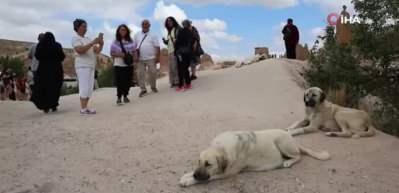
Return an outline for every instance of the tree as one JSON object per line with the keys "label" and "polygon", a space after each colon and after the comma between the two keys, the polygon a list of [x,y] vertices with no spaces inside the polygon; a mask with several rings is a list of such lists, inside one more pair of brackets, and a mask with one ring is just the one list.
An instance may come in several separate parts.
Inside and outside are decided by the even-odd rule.
{"label": "tree", "polygon": [[334,92],[344,90],[347,96],[345,99],[329,98],[335,102],[339,102],[341,105],[354,106],[357,104],[357,100],[364,95],[362,85],[367,82],[367,78],[362,71],[359,60],[354,56],[352,47],[348,45],[339,45],[336,40],[335,35],[334,27],[328,26],[325,30],[325,36],[321,36],[320,39],[324,43],[319,49],[317,44],[312,48],[310,59],[310,68],[305,70],[305,78],[311,86],[317,86],[329,92],[329,96],[336,96]]}
{"label": "tree", "polygon": [[372,77],[367,85],[365,85],[365,89],[370,93],[381,98],[384,103],[380,114],[381,126],[387,131],[395,134],[399,136],[399,129],[395,129],[399,126],[399,37],[399,0],[353,0],[354,7],[359,14],[358,16],[363,20],[363,23],[354,26],[353,45],[358,51],[359,57],[368,64],[365,68],[369,77]]}
{"label": "tree", "polygon": [[98,77],[98,81],[100,88],[107,87],[113,87],[114,85],[114,74],[113,67],[108,67],[100,72]]}
{"label": "tree", "polygon": [[1,58],[0,56],[0,66],[3,72],[4,71],[7,69],[11,69],[14,74],[15,72],[17,76],[23,76],[25,73],[24,63],[21,59],[17,58],[13,58],[6,56],[7,57],[2,56]]}

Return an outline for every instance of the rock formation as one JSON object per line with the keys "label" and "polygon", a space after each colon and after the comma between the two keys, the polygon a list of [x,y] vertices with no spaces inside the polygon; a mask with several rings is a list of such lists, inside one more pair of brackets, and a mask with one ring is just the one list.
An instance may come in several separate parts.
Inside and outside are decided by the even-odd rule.
{"label": "rock formation", "polygon": [[304,46],[303,46],[300,44],[298,44],[296,48],[296,58],[297,60],[301,60],[303,61],[308,59],[310,54],[310,53],[306,45]]}
{"label": "rock formation", "polygon": [[347,7],[344,4],[343,8],[342,13],[341,11],[340,17],[337,22],[336,29],[336,39],[339,44],[349,44],[352,38],[352,33],[350,24],[343,23],[341,19],[343,17],[349,19],[350,17],[350,15],[346,10]]}
{"label": "rock formation", "polygon": [[270,57],[269,53],[269,49],[266,47],[256,47],[255,50],[255,55],[264,55],[268,58]]}
{"label": "rock formation", "polygon": [[[163,74],[168,73],[169,71],[169,64],[168,51],[165,47],[164,49],[161,49],[160,66],[160,73]],[[201,56],[200,65],[199,69],[201,70],[205,70],[210,69],[214,66],[214,63],[212,58],[209,54],[205,54]]]}

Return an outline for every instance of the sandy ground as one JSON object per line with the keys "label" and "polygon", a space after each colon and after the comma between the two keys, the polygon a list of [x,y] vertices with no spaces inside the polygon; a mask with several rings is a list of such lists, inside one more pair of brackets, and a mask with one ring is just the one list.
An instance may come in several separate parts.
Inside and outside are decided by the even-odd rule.
{"label": "sandy ground", "polygon": [[194,84],[194,89],[185,93],[177,93],[169,88],[166,79],[159,80],[160,94],[150,94],[142,99],[137,99],[138,89],[133,90],[132,104],[119,107],[115,105],[115,89],[102,89],[95,93],[93,105],[99,112],[96,116],[80,116],[78,112],[78,96],[69,96],[62,99],[59,113],[47,115],[37,111],[31,103],[0,102],[0,193],[73,193],[77,192],[88,193],[255,193],[289,193],[293,192],[314,193],[395,193],[399,192],[399,139],[380,133],[375,138],[363,139],[344,139],[328,138],[319,133],[298,137],[297,140],[304,145],[316,149],[327,149],[332,155],[332,161],[322,162],[306,157],[291,169],[283,169],[267,172],[241,174],[235,177],[188,188],[179,188],[178,179],[186,172],[193,169],[200,151],[205,148],[216,135],[224,131],[239,130],[257,130],[286,127],[295,120],[302,118],[303,107],[302,100],[303,91],[293,80],[287,66],[299,64],[280,60],[269,60],[239,69],[234,68],[211,72],[203,72]]}

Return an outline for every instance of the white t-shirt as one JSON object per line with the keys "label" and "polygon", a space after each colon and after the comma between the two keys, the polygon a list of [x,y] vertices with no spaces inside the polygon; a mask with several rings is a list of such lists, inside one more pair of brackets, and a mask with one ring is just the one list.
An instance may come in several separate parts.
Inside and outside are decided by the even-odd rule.
{"label": "white t-shirt", "polygon": [[[156,57],[157,52],[156,47],[160,47],[159,41],[157,36],[149,32],[145,33],[144,34],[141,30],[140,32],[136,33],[134,37],[134,40],[137,44],[137,48],[139,48],[141,42],[142,42],[142,44],[139,51],[140,55],[140,60],[148,60],[155,59]],[[147,36],[143,42],[142,41],[145,35],[145,34],[149,34]]]}
{"label": "white t-shirt", "polygon": [[33,71],[37,71],[39,64],[39,62],[35,56],[37,44],[36,44],[32,46],[29,51],[29,59],[30,57],[32,62],[31,65],[31,70]]}
{"label": "white t-shirt", "polygon": [[[78,54],[74,49],[75,57],[75,68],[95,68],[97,62],[97,58],[93,48],[92,46],[85,54]],[[72,46],[73,48],[87,45],[93,41],[90,38],[86,37],[82,37],[78,35],[77,35],[72,38]]]}

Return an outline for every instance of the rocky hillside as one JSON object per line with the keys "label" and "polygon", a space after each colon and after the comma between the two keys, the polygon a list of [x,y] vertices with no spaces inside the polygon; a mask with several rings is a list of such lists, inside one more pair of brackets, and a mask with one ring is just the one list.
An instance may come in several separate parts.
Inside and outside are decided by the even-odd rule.
{"label": "rocky hillside", "polygon": [[[160,62],[161,70],[160,68],[161,73],[167,73],[169,68],[168,50],[164,48],[164,49],[161,50],[161,55]],[[209,54],[204,54],[201,58],[200,64],[201,62],[200,70],[205,70],[210,69],[214,66],[214,62],[212,58]]]}
{"label": "rocky hillside", "polygon": [[[27,66],[30,64],[28,59],[27,58],[29,50],[32,46],[35,43],[29,42],[17,41],[0,39],[0,56],[6,56],[15,57],[19,58],[23,60]],[[64,51],[67,57],[66,58],[63,63],[65,74],[66,75],[70,77],[76,77],[76,76],[74,68],[74,59],[73,50],[65,47]],[[112,62],[110,57],[102,54],[99,57],[98,69],[104,69],[111,66]]]}

